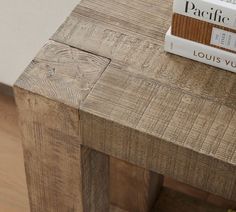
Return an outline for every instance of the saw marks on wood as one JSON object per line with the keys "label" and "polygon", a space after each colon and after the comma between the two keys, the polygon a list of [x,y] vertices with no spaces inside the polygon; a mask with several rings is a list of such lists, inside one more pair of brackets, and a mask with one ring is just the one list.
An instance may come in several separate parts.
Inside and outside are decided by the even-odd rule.
{"label": "saw marks on wood", "polygon": [[[0,211],[7,212],[29,212],[29,206],[27,190],[24,170],[22,150],[19,129],[17,123],[17,117],[16,106],[14,102],[12,97],[6,97],[0,93],[0,159]],[[183,184],[181,184],[169,178],[165,180],[165,185],[172,189],[175,189],[189,195],[205,201],[212,202],[224,208],[234,208],[235,204],[226,201],[218,197],[202,192]],[[111,206],[111,212],[129,212],[118,208],[115,206]],[[167,199],[170,195],[169,194],[167,198],[161,198],[164,200],[163,204],[160,200],[160,207],[164,208],[169,206],[165,206],[165,202],[168,202]],[[180,204],[182,200],[188,205],[191,203],[183,199],[179,199],[178,203],[171,203],[175,205]]]}
{"label": "saw marks on wood", "polygon": [[[192,95],[218,102],[235,109],[236,105],[235,97],[236,95],[236,75],[229,72],[224,71],[174,55],[166,54],[163,49],[164,39],[165,32],[169,29],[169,24],[164,24],[160,18],[156,18],[155,24],[159,27],[159,34],[152,38],[148,35],[144,35],[138,31],[131,31],[132,27],[128,24],[124,23],[117,10],[121,10],[119,1],[108,1],[111,3],[102,4],[103,10],[99,9],[97,0],[90,1],[84,1],[80,7],[79,5],[76,9],[54,35],[52,39],[109,58],[114,62],[122,63],[122,68],[131,73],[136,73],[172,87],[175,89],[180,89],[180,92],[186,92]],[[143,2],[138,0],[139,4],[126,3],[127,8],[133,8],[136,12],[134,17],[133,13],[131,18],[139,21],[140,25],[145,25],[146,19],[139,19],[142,12],[135,7]],[[130,17],[129,14],[126,10],[122,17],[128,21]],[[167,16],[158,11],[155,12],[164,18],[167,22]],[[113,17],[117,17],[115,22],[110,21],[110,17],[107,11]],[[106,11],[104,10],[112,4],[115,9]],[[92,11],[84,11],[84,5]],[[150,8],[153,6],[151,2],[146,2]],[[167,4],[160,0],[158,4]],[[122,5],[122,11],[126,9]]]}
{"label": "saw marks on wood", "polygon": [[160,173],[169,176],[207,191],[230,198],[234,199],[236,176],[235,164],[236,164],[235,138],[236,115],[234,110],[226,106],[182,92],[171,88],[151,79],[122,70],[122,66],[111,63],[93,89],[83,104],[81,114],[84,132],[83,137],[84,144],[107,153]]}
{"label": "saw marks on wood", "polygon": [[76,108],[79,108],[80,102],[84,100],[93,86],[99,78],[108,64],[109,60],[65,45],[57,43],[53,41],[49,41],[41,50],[36,57],[17,81],[16,85],[22,88],[46,97],[63,103]]}
{"label": "saw marks on wood", "polygon": [[155,39],[165,33],[165,29],[169,27],[169,25],[171,18],[171,14],[172,2],[167,0],[164,4],[160,1],[149,1],[149,2],[141,0],[136,0],[131,2],[126,0],[113,1],[105,0],[100,1],[98,0],[88,0],[86,1],[82,1],[80,5],[76,7],[75,11],[73,12],[92,17],[95,15],[99,21],[104,22],[111,25],[116,25],[120,27],[129,31],[137,32],[139,34],[148,36]]}
{"label": "saw marks on wood", "polygon": [[[50,99],[60,104],[62,103],[73,108],[79,109],[81,141],[83,145],[150,170],[169,176],[208,192],[219,195],[230,200],[236,201],[236,74],[224,71],[183,58],[165,53],[163,49],[165,31],[169,28],[172,0],[135,0],[131,2],[124,0],[84,0],[75,10],[55,34],[52,39],[40,52],[17,83],[17,86]],[[77,126],[76,121],[72,127]]]}
{"label": "saw marks on wood", "polygon": [[[173,177],[179,180],[213,193],[235,200],[236,196],[236,134],[236,118],[235,114],[236,104],[236,74],[224,71],[186,59],[168,54],[163,51],[164,35],[169,26],[168,10],[171,13],[171,1],[148,1],[136,0],[131,3],[124,0],[103,1],[91,0],[84,0],[74,11],[71,15],[54,35],[51,39],[109,58],[111,62],[83,104],[82,109],[86,128],[94,128],[83,133],[84,142],[92,147],[150,169]],[[101,131],[109,132],[109,136],[104,136],[99,143],[91,140],[100,139],[96,133]],[[127,145],[125,136],[133,137]],[[90,127],[87,120],[91,120]],[[91,131],[97,135],[92,136]]]}

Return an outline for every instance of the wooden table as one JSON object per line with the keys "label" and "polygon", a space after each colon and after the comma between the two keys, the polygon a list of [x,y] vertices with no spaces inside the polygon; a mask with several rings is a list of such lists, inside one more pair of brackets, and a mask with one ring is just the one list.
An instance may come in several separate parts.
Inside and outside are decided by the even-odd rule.
{"label": "wooden table", "polygon": [[[170,25],[172,0],[84,0],[74,10],[68,18],[38,54],[16,83],[14,89],[19,110],[28,187],[32,211],[42,212],[51,211],[99,211],[104,212],[109,210],[109,169],[112,173],[111,185],[126,185],[126,193],[113,193],[112,198],[130,205],[138,205],[138,209],[130,209],[134,211],[147,211],[161,188],[163,176],[169,176],[177,180],[236,202],[236,74],[224,71],[164,52],[163,47],[165,33]],[[142,191],[136,193],[135,189]],[[120,162],[116,159],[128,162]]]}

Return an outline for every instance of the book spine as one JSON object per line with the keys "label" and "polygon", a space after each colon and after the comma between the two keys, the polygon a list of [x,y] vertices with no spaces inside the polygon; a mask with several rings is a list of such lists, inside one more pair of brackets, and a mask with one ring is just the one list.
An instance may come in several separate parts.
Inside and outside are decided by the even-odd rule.
{"label": "book spine", "polygon": [[165,50],[168,52],[181,56],[200,62],[220,68],[226,70],[236,73],[236,58],[234,53],[232,53],[219,49],[195,42],[181,38],[178,37],[171,34],[171,27],[166,34],[165,41]]}
{"label": "book spine", "polygon": [[201,43],[207,45],[211,46],[231,52],[236,53],[236,30],[224,27],[204,21],[174,13],[172,23],[172,35],[174,35],[182,38]]}
{"label": "book spine", "polygon": [[174,0],[173,8],[173,12],[182,15],[194,18],[199,20],[204,21],[221,26],[236,30],[236,4],[230,3],[224,1],[218,0]]}

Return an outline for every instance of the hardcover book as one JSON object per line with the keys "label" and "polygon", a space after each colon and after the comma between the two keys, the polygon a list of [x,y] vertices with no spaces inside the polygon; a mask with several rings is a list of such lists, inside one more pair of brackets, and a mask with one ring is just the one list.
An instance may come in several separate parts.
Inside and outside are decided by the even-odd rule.
{"label": "hardcover book", "polygon": [[168,52],[191,59],[197,61],[210,65],[223,69],[236,73],[236,57],[235,53],[233,53],[219,49],[199,43],[178,37],[171,34],[171,27],[166,34],[165,41],[165,50]]}
{"label": "hardcover book", "polygon": [[211,23],[217,25],[231,29],[236,30],[236,5],[234,0],[228,0],[230,1],[224,0],[174,0],[173,8],[173,12],[181,15],[186,16]]}
{"label": "hardcover book", "polygon": [[181,15],[176,13],[173,15],[172,24],[172,35],[173,35],[200,43],[218,48],[231,52],[236,53],[236,30],[224,27],[204,21],[186,16]]}

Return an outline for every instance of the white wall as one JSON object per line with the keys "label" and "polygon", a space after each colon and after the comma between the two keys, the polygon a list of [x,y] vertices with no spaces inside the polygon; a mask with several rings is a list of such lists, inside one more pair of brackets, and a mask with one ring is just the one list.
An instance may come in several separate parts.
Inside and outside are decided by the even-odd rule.
{"label": "white wall", "polygon": [[15,81],[25,68],[30,62],[38,51],[51,36],[80,1],[81,0],[6,0],[0,0],[0,82],[9,85],[13,85]]}

